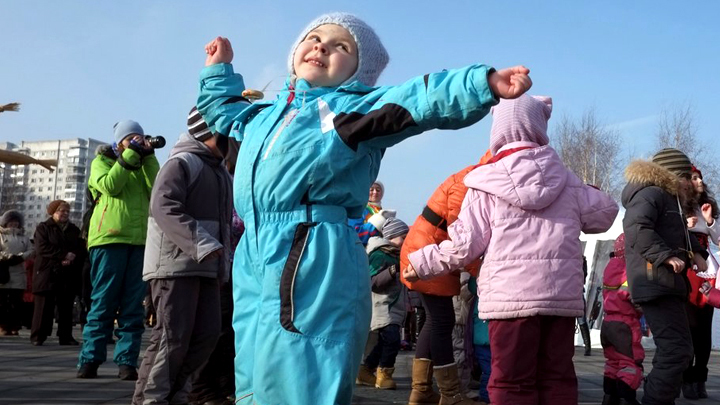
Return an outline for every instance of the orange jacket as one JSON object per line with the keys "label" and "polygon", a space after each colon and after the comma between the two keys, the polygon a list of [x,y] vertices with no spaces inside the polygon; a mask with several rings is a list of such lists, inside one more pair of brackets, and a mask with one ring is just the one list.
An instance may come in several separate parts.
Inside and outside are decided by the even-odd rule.
{"label": "orange jacket", "polygon": [[[478,165],[474,164],[448,177],[434,192],[428,201],[423,213],[416,219],[404,241],[401,252],[401,269],[406,268],[409,264],[408,255],[413,252],[429,244],[437,244],[448,239],[447,226],[453,223],[458,217],[467,189],[463,182],[464,177]],[[428,280],[419,280],[415,282],[409,282],[402,277],[402,281],[408,288],[422,293],[439,296],[452,296],[460,294],[460,271],[455,272]],[[479,268],[479,260],[464,268],[476,278]],[[479,165],[484,164],[492,158],[489,149],[481,159]]]}

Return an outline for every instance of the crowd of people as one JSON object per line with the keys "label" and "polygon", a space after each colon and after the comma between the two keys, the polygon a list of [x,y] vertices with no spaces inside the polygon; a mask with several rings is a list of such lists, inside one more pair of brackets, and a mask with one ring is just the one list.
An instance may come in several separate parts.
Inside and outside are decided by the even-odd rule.
{"label": "crowd of people", "polygon": [[[18,211],[6,211],[0,220],[0,334],[17,335],[26,313],[26,288],[33,292],[32,345],[43,345],[52,332],[55,309],[59,345],[79,345],[72,335],[74,297],[86,307],[76,377],[95,378],[112,342],[119,379],[136,381],[132,404],[350,404],[355,384],[395,390],[394,367],[400,348],[414,348],[410,405],[542,404],[567,405],[578,403],[578,387],[573,362],[576,319],[585,317],[583,261],[579,234],[607,232],[618,214],[618,205],[607,193],[584,183],[564,166],[546,134],[553,104],[550,97],[526,95],[532,83],[524,66],[498,70],[481,64],[419,76],[397,86],[373,87],[390,58],[374,30],[354,15],[333,12],[316,18],[300,34],[288,58],[289,80],[274,102],[257,101],[232,66],[233,50],[228,39],[219,37],[207,44],[197,103],[189,112],[188,131],[179,138],[162,169],[141,125],[134,121],[120,121],[113,127],[113,146],[99,149],[89,172],[90,211],[82,230],[68,221],[70,204],[58,199],[47,206],[48,219],[29,234]],[[603,404],[637,404],[636,391],[645,380],[642,405],[672,404],[681,391],[687,399],[705,398],[713,307],[720,305],[720,294],[708,269],[709,243],[718,244],[718,208],[699,171],[682,151],[664,148],[649,161],[635,161],[626,169],[623,230],[604,275],[604,319],[601,332],[606,361]],[[384,185],[376,180],[385,149],[430,129],[455,129],[469,126],[492,113],[491,143],[479,161],[446,178],[410,227],[394,211],[383,207]],[[657,346],[651,374],[643,375],[640,318],[646,321]],[[145,301],[154,318],[149,345],[138,365],[146,315]]]}

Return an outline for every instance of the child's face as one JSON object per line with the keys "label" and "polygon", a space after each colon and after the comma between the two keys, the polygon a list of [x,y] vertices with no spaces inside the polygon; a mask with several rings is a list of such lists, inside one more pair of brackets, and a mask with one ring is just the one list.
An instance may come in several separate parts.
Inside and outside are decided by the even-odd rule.
{"label": "child's face", "polygon": [[704,186],[702,178],[696,173],[693,173],[691,179],[694,190],[696,194],[701,194],[704,190]]}
{"label": "child's face", "polygon": [[401,247],[404,242],[406,236],[404,235],[402,236],[400,236],[390,239],[389,242],[394,245],[398,247]]}
{"label": "child's face", "polygon": [[376,203],[380,203],[383,197],[383,193],[382,188],[378,185],[377,184],[373,184],[370,188],[369,193],[369,202]]}
{"label": "child's face", "polygon": [[357,46],[353,37],[347,30],[338,25],[332,24],[326,24],[318,27],[309,33],[306,37],[298,46],[295,52],[293,64],[296,75],[315,86],[322,87],[336,87],[348,79],[355,73],[358,63]]}

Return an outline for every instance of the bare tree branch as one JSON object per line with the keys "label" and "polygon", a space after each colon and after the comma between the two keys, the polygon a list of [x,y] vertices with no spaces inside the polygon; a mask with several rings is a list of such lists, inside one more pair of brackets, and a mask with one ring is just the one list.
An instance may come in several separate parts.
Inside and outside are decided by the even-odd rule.
{"label": "bare tree branch", "polygon": [[621,190],[621,180],[619,160],[620,144],[620,137],[617,131],[608,128],[599,121],[594,108],[589,108],[578,120],[574,120],[567,116],[561,118],[560,123],[556,126],[554,135],[551,139],[556,140],[557,149],[564,164],[584,182],[599,187],[617,199]]}
{"label": "bare tree branch", "polygon": [[656,137],[656,144],[658,149],[667,148],[674,148],[683,151],[691,160],[695,166],[702,171],[705,178],[710,179],[718,179],[720,175],[720,168],[713,153],[713,148],[699,140],[697,136],[697,128],[695,111],[692,103],[688,102],[663,109],[658,124],[658,131]]}

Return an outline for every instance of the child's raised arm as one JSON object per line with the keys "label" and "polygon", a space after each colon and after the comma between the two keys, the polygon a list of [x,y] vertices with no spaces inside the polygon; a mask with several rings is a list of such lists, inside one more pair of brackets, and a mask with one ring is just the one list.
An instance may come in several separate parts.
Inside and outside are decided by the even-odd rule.
{"label": "child's raised arm", "polygon": [[486,65],[473,65],[464,68],[443,71],[414,78],[398,86],[389,86],[381,87],[362,97],[358,97],[343,107],[343,113],[337,115],[333,120],[335,129],[348,146],[356,150],[361,143],[372,148],[387,148],[411,136],[433,129],[457,129],[469,126],[482,119],[501,98],[515,98],[527,91],[532,83],[528,75],[529,70],[521,66],[496,71]]}
{"label": "child's raised arm", "polygon": [[241,95],[245,87],[242,76],[234,73],[231,63],[234,55],[230,42],[227,38],[217,37],[205,46],[206,58],[205,67],[202,71],[200,77],[200,86],[197,104],[198,109],[209,126],[214,127],[214,131],[226,136],[231,136],[242,142],[242,124],[244,116],[250,113],[250,102]]}

